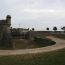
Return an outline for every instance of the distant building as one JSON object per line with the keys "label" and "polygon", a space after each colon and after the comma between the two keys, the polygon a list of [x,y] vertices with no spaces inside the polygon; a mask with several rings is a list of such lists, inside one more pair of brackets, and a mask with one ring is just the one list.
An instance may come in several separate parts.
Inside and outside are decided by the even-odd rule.
{"label": "distant building", "polygon": [[18,29],[20,33],[21,34],[25,33],[26,34],[29,30],[30,29],[19,28]]}
{"label": "distant building", "polygon": [[25,38],[29,31],[29,29],[19,28],[12,28],[11,31],[13,37]]}

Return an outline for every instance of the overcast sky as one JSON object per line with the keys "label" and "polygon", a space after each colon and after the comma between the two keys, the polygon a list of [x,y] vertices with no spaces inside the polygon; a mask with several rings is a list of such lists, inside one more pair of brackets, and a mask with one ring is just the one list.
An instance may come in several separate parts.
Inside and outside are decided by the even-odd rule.
{"label": "overcast sky", "polygon": [[57,26],[59,30],[62,26],[65,26],[65,0],[0,0],[0,19],[5,19],[6,15],[8,14],[12,16],[12,26],[15,27],[31,28],[33,27],[37,30],[45,30],[46,27],[48,27],[52,29],[52,27]]}

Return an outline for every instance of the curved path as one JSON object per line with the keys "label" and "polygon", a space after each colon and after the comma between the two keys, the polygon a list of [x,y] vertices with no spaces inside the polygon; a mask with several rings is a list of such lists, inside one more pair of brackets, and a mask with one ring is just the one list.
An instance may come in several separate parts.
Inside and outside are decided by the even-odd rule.
{"label": "curved path", "polygon": [[56,44],[54,45],[45,47],[33,49],[29,49],[17,50],[0,50],[0,55],[11,55],[24,54],[35,53],[39,53],[52,51],[60,49],[65,48],[65,40],[60,39],[52,37],[53,36],[50,36],[46,38],[49,38],[56,42]]}

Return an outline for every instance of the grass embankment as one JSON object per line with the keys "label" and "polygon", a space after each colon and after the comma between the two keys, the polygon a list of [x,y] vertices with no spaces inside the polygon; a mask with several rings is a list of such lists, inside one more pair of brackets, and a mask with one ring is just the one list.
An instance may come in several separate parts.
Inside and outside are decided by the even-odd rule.
{"label": "grass embankment", "polygon": [[25,49],[38,48],[49,46],[56,44],[57,43],[51,40],[51,39],[39,37],[35,37],[34,40],[30,40],[22,39],[14,39],[15,47],[17,49]]}
{"label": "grass embankment", "polygon": [[8,50],[12,49],[10,50],[15,49],[28,49],[39,48],[49,46],[56,44],[56,42],[52,41],[52,40],[47,38],[44,36],[39,35],[38,38],[36,37],[35,36],[33,40],[29,39],[23,39],[15,38],[11,39],[13,40],[12,46],[13,44],[13,48],[8,47],[4,46],[0,46],[0,49],[6,50],[10,49]]}
{"label": "grass embankment", "polygon": [[65,35],[61,34],[59,34],[55,35],[57,34],[53,35],[54,36],[61,39],[65,39]]}
{"label": "grass embankment", "polygon": [[65,49],[61,49],[63,50],[53,51],[55,52],[50,52],[39,54],[31,54],[23,55],[9,56],[0,56],[0,65],[65,65]]}
{"label": "grass embankment", "polygon": [[[23,39],[19,40],[21,39],[16,39],[14,40],[15,46],[15,48],[18,49],[26,49],[39,48],[40,46],[41,45],[39,45],[32,40],[27,40]],[[43,46],[41,46],[41,47],[42,47]]]}

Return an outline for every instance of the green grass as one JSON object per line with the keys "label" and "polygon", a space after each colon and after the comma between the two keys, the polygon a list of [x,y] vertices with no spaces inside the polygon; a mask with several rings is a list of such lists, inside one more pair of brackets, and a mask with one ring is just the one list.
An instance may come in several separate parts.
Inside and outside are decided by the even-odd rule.
{"label": "green grass", "polygon": [[27,49],[38,48],[43,47],[37,44],[37,43],[32,40],[26,40],[20,39],[22,40],[18,39],[15,39],[14,42],[15,44],[15,48],[18,49]]}
{"label": "green grass", "polygon": [[56,44],[57,43],[47,38],[34,38],[34,40],[30,40],[22,39],[15,39],[14,38],[13,43],[15,43],[15,48],[18,49],[26,49],[39,48],[49,46]]}
{"label": "green grass", "polygon": [[65,49],[61,49],[63,50],[60,50],[52,52],[45,53],[39,54],[29,54],[25,55],[27,54],[23,55],[9,56],[0,56],[0,65],[65,65]]}
{"label": "green grass", "polygon": [[55,35],[57,34],[53,35],[54,36],[61,39],[65,39],[65,35],[61,34],[59,34]]}

